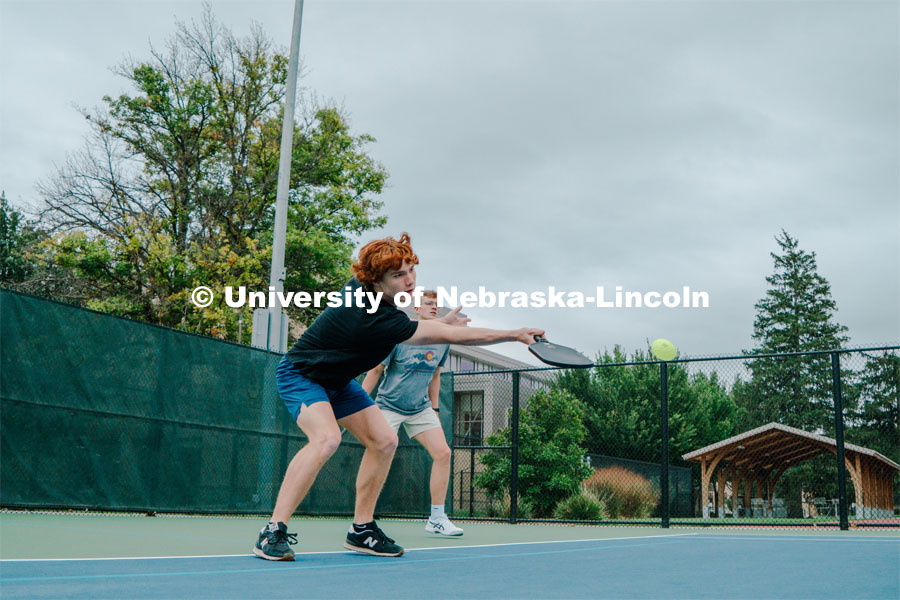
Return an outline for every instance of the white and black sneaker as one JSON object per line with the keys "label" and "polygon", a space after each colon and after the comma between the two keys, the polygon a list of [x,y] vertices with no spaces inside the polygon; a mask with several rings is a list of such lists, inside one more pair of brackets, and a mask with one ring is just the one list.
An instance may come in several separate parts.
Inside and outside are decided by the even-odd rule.
{"label": "white and black sneaker", "polygon": [[351,531],[348,532],[344,546],[347,550],[378,556],[398,557],[404,553],[404,549],[395,543],[395,540],[389,538],[373,521],[363,526],[361,532],[356,525],[351,525]]}
{"label": "white and black sneaker", "polygon": [[459,536],[463,535],[464,530],[453,524],[445,514],[444,516],[436,518],[430,518],[425,527],[425,531],[428,533],[435,533],[448,536]]}
{"label": "white and black sneaker", "polygon": [[275,523],[271,521],[260,533],[257,541],[253,549],[254,554],[259,557],[267,560],[278,561],[294,561],[295,556],[290,546],[297,543],[297,533],[288,533],[286,524],[282,522]]}

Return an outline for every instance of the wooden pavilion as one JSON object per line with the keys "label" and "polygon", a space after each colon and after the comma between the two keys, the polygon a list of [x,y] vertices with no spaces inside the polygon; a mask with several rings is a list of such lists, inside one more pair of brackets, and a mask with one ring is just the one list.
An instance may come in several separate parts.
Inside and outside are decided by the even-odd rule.
{"label": "wooden pavilion", "polygon": [[[745,510],[753,506],[752,499],[765,503],[766,514],[772,514],[775,484],[788,468],[825,453],[837,454],[837,445],[834,439],[807,432],[773,422],[686,454],[681,458],[701,463],[701,495],[704,518],[710,517],[708,502],[711,479],[715,473],[717,489],[717,513],[723,517],[726,486],[729,481],[735,507],[742,502]],[[845,464],[854,487],[857,517],[886,518],[894,516],[894,474],[900,469],[899,465],[875,451],[845,442]]]}

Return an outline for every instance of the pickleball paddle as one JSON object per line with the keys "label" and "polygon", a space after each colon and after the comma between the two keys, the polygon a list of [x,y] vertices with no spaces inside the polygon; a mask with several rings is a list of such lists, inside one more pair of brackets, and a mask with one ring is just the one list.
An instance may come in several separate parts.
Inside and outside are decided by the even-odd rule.
{"label": "pickleball paddle", "polygon": [[552,343],[542,336],[535,336],[535,342],[529,345],[529,349],[538,359],[547,364],[560,367],[571,368],[588,368],[594,366],[594,362],[573,348]]}

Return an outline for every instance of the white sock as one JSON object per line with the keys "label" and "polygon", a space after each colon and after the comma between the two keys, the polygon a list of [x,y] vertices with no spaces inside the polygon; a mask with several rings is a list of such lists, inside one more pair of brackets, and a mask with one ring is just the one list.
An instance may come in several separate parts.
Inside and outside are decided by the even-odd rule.
{"label": "white sock", "polygon": [[431,505],[431,519],[437,519],[445,516],[445,505]]}

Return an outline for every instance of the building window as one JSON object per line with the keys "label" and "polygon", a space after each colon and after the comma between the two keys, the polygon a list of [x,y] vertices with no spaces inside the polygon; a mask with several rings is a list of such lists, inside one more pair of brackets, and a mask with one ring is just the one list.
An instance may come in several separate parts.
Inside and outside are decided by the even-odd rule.
{"label": "building window", "polygon": [[484,391],[476,391],[474,392],[458,392],[454,393],[455,405],[455,439],[457,447],[481,446],[483,442]]}

